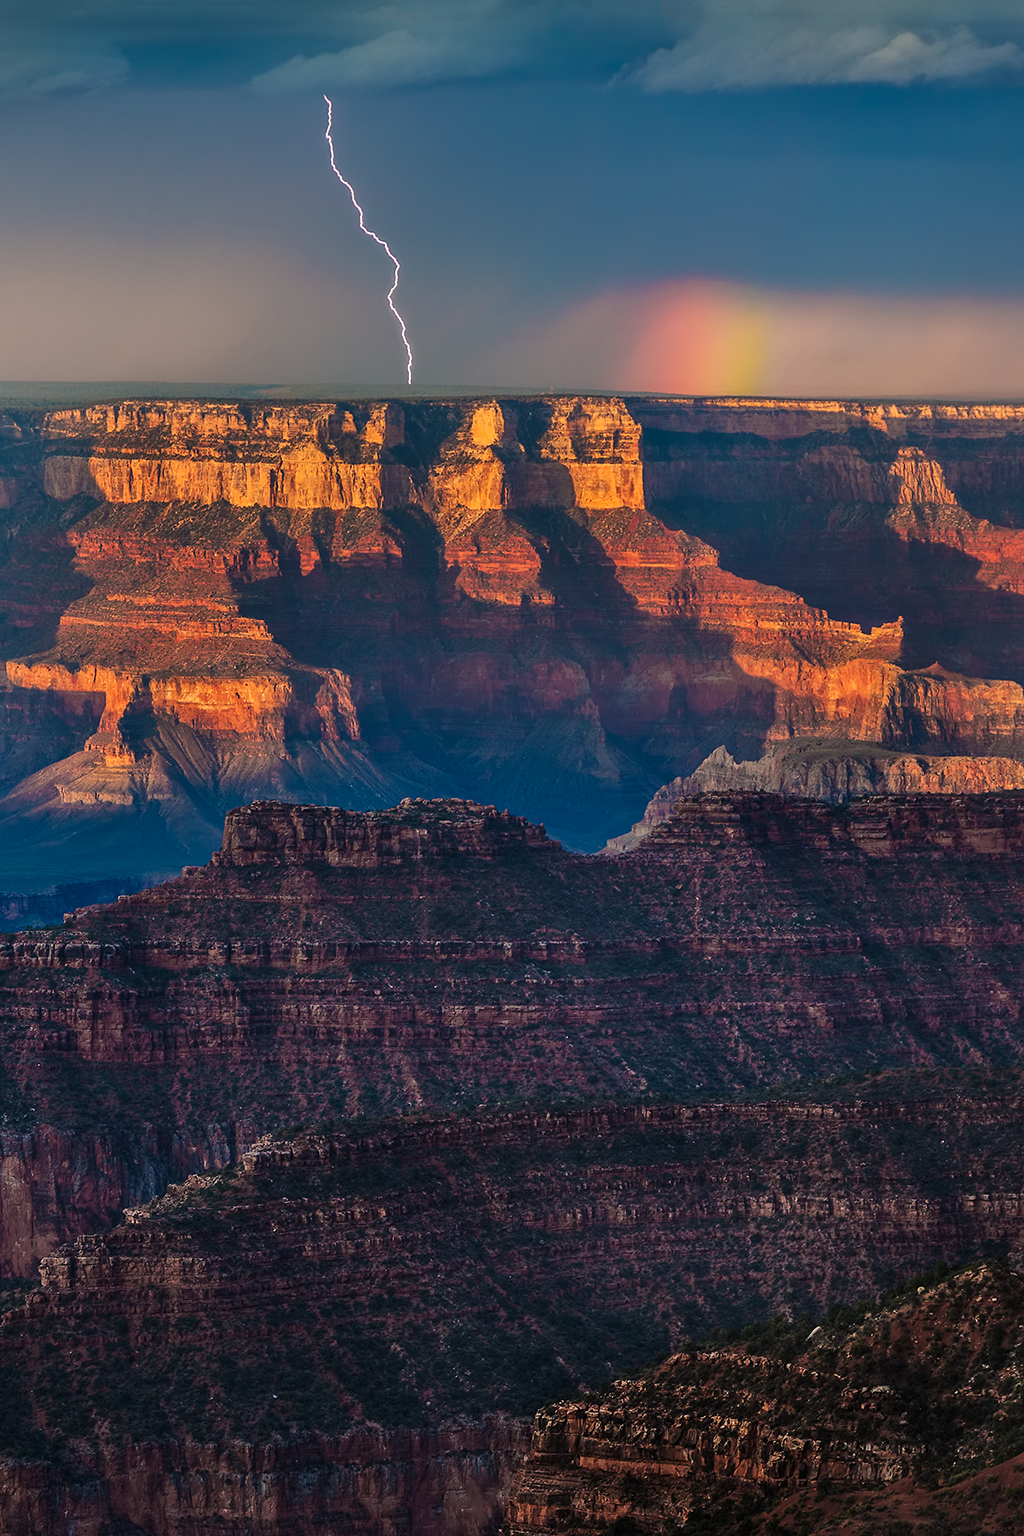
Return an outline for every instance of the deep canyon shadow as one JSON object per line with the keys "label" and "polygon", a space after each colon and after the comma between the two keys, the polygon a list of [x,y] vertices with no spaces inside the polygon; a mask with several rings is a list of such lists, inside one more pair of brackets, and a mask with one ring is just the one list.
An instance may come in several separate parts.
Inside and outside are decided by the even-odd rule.
{"label": "deep canyon shadow", "polygon": [[806,508],[770,506],[762,503],[724,504],[693,500],[658,506],[657,515],[671,527],[698,536],[718,552],[724,568],[745,579],[785,588],[837,621],[857,623],[867,630],[903,618],[904,636],[901,664],[914,670],[937,662],[951,671],[1024,683],[1024,594],[987,585],[979,579],[985,568],[983,562],[949,545],[905,538],[882,524],[824,528],[807,516]]}

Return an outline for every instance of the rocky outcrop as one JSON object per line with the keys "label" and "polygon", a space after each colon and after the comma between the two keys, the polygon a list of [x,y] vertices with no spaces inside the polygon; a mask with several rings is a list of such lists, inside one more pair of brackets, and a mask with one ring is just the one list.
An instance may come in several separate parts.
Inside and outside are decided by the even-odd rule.
{"label": "rocky outcrop", "polygon": [[993,757],[929,756],[891,751],[876,743],[836,742],[808,739],[770,746],[759,760],[736,762],[723,746],[714,750],[692,774],[660,787],[647,806],[643,817],[629,832],[609,840],[605,851],[616,854],[634,849],[655,826],[671,817],[679,799],[707,793],[760,792],[819,800],[836,805],[871,795],[973,795],[1024,789],[1024,764],[1014,759]]}
{"label": "rocky outcrop", "polygon": [[[962,1529],[957,1515],[979,1519],[980,1476],[964,1488],[963,1475],[996,1466],[1024,1448],[1020,1354],[1024,1292],[1021,1276],[991,1263],[923,1284],[813,1328],[747,1329],[754,1342],[725,1348],[692,1347],[649,1372],[582,1401],[559,1403],[537,1414],[528,1462],[513,1487],[505,1531],[512,1536],[550,1529],[573,1534],[605,1529],[610,1518],[637,1533],[658,1532],[679,1521],[724,1532],[805,1529],[807,1496],[815,1492],[815,1520],[857,1531],[914,1527],[884,1523],[887,1513],[938,1513],[942,1530]],[[1002,1507],[1012,1523],[1016,1464],[1005,1465]],[[952,1497],[935,1494],[944,1476],[959,1485]],[[984,1480],[999,1485],[998,1471]]]}
{"label": "rocky outcrop", "polygon": [[634,820],[659,784],[690,773],[718,746],[743,761],[794,737],[877,743],[898,753],[1024,758],[1024,654],[1014,607],[1024,575],[1024,481],[1014,409],[844,405],[835,403],[556,398],[297,404],[136,401],[21,416],[0,435],[0,653],[8,683],[0,698],[0,883],[14,891],[79,880],[161,874],[208,857],[230,805],[267,796],[372,807],[427,793],[494,799],[592,849]]}
{"label": "rocky outcrop", "polygon": [[490,859],[512,849],[558,849],[547,841],[543,827],[533,826],[520,817],[464,801],[427,801],[407,799],[391,812],[362,814],[338,809],[258,802],[227,814],[222,846],[211,862],[218,867],[244,868],[255,865],[302,865],[319,859],[332,868],[380,869],[394,864],[413,863],[462,856]]}
{"label": "rocky outcrop", "polygon": [[[986,1243],[1016,1248],[1024,1234],[1019,1178],[1021,1091],[1018,1073],[964,1080],[891,1076],[824,1098],[724,1104],[594,1105],[572,1110],[433,1117],[267,1138],[224,1173],[192,1177],[102,1236],[81,1237],[44,1260],[41,1287],[14,1298],[0,1329],[0,1504],[8,1529],[79,1536],[126,1521],[149,1536],[193,1535],[213,1521],[226,1533],[313,1532],[329,1520],[373,1536],[412,1530],[461,1536],[493,1529],[526,1446],[526,1414],[746,1315],[839,1302],[940,1259],[955,1261]],[[587,1439],[586,1413],[599,1417],[609,1471],[645,1476],[660,1453],[661,1383],[697,1432],[672,1441],[678,1479],[708,1454],[719,1474],[802,1481],[819,1473],[885,1482],[918,1450],[918,1427],[893,1423],[861,1448],[856,1424],[875,1400],[861,1389],[824,1419],[815,1406],[824,1386],[802,1363],[789,1368],[733,1352],[735,1366],[712,1353],[695,1383],[685,1360],[671,1360],[619,1415],[584,1408],[578,1427]],[[543,1419],[548,1472],[571,1471],[581,1435],[561,1433],[556,1409]],[[757,1431],[737,1423],[752,1392],[780,1400]],[[818,1425],[816,1451],[788,1409],[787,1392]],[[730,1415],[704,1435],[697,1418]],[[520,1484],[513,1514],[529,1501]]]}
{"label": "rocky outcrop", "polygon": [[8,1094],[0,1137],[0,1229],[3,1245],[0,1273],[5,1277],[35,1275],[41,1259],[70,1237],[103,1228],[118,1220],[126,1207],[160,1194],[171,1180],[227,1165],[237,1153],[235,1123],[205,1125],[117,1125],[117,1117],[108,1106],[106,1123],[93,1126],[36,1124],[19,1130],[16,1122],[28,1119],[21,1095]]}

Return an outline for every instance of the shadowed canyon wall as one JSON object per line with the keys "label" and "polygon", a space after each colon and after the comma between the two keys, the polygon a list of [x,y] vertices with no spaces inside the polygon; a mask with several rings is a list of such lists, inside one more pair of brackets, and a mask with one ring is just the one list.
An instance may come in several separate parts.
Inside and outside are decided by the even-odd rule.
{"label": "shadowed canyon wall", "polygon": [[809,1334],[806,1320],[744,1329],[745,1343],[690,1349],[634,1380],[621,1380],[582,1400],[558,1402],[537,1415],[530,1456],[511,1493],[506,1536],[554,1530],[573,1536],[606,1528],[615,1520],[638,1536],[686,1527],[735,1536],[825,1529],[863,1536],[886,1533],[1011,1533],[1019,1528],[1024,1474],[1024,1412],[1020,1399],[1024,1288],[1021,1265],[977,1264],[951,1275],[943,1264],[888,1295],[835,1311]]}
{"label": "shadowed canyon wall", "polygon": [[[559,398],[276,404],[124,402],[0,421],[0,879],[7,911],[55,926],[0,938],[0,1256],[6,1301],[0,1429],[8,1437],[0,1504],[31,1535],[321,1529],[333,1521],[368,1536],[484,1536],[540,1399],[576,1393],[741,1310],[824,1304],[904,1268],[1021,1242],[1019,1073],[1024,962],[1024,476],[1019,408]],[[661,786],[636,846],[599,860],[570,851],[624,831]],[[854,1073],[861,1087],[784,1100],[780,1084]],[[538,1085],[556,1101],[618,1103],[560,1115],[536,1109]],[[182,875],[99,908],[81,902],[178,871]],[[316,1121],[321,1134],[262,1143],[265,1133]]]}
{"label": "shadowed canyon wall", "polygon": [[860,406],[833,402],[658,401],[555,397],[544,399],[296,404],[128,402],[4,418],[0,462],[0,656],[7,668],[0,708],[0,884],[13,891],[116,875],[151,876],[209,856],[225,809],[258,794],[370,808],[410,794],[468,794],[544,820],[575,845],[594,848],[635,821],[653,792],[721,747],[749,759],[773,742],[822,737],[915,752],[1024,759],[1024,645],[1018,611],[1024,586],[1024,418],[1019,407]]}
{"label": "shadowed canyon wall", "polygon": [[[367,1536],[478,1536],[494,1528],[528,1437],[525,1417],[549,1397],[580,1393],[720,1323],[847,1299],[934,1261],[1022,1240],[1020,1075],[883,1074],[836,1098],[723,1104],[598,1105],[571,1111],[430,1117],[265,1140],[226,1175],[194,1176],[104,1235],[77,1239],[43,1261],[42,1288],[14,1300],[0,1330],[0,1507],[12,1536],[86,1536],[124,1521],[149,1536],[196,1536],[213,1526],[235,1536],[343,1528]],[[898,1464],[910,1435],[894,1424],[896,1444],[866,1449],[860,1460]],[[787,1433],[773,1424],[763,1435],[776,1463]],[[657,1456],[657,1445],[632,1456],[642,1472]],[[817,1458],[838,1473],[842,1446]],[[608,1457],[624,1457],[611,1426]]]}
{"label": "shadowed canyon wall", "polygon": [[747,793],[689,798],[633,852],[606,859],[569,853],[525,820],[463,801],[407,801],[387,812],[360,813],[266,802],[230,814],[215,861],[163,885],[79,912],[62,930],[0,938],[3,1152],[0,1261],[7,1276],[28,1276],[59,1241],[105,1227],[121,1207],[159,1192],[169,1179],[220,1166],[280,1125],[532,1100],[732,1094],[798,1078],[889,1067],[1015,1063],[1024,1056],[1024,792],[978,797],[870,797],[839,806]]}

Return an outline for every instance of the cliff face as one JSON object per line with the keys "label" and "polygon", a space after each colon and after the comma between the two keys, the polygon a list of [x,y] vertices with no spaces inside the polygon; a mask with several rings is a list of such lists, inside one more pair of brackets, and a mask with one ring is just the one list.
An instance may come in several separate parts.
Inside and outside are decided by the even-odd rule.
{"label": "cliff face", "polygon": [[230,815],[217,859],[164,885],[81,911],[63,929],[0,938],[0,1035],[9,1168],[0,1184],[6,1233],[0,1251],[5,1273],[25,1275],[60,1239],[106,1225],[112,1211],[177,1176],[222,1164],[276,1125],[535,1098],[539,1085],[555,1096],[733,1093],[793,1078],[888,1066],[1020,1061],[1024,907],[1024,793],[1002,795],[871,797],[840,806],[745,793],[689,798],[631,854],[599,859],[568,853],[527,821],[464,801],[407,801],[390,811],[364,814],[265,802]]}
{"label": "cliff face", "polygon": [[664,402],[555,397],[546,399],[298,405],[126,402],[10,419],[1,440],[0,654],[8,682],[0,701],[0,808],[6,888],[171,870],[209,855],[223,811],[257,795],[381,807],[407,794],[475,794],[547,821],[577,844],[593,847],[634,819],[659,783],[690,772],[717,746],[743,758],[794,736],[877,742],[897,751],[1024,758],[1024,658],[1015,608],[1024,579],[1024,494],[1019,415],[1009,408],[853,407],[827,402]]}
{"label": "cliff face", "polygon": [[[494,1528],[527,1443],[523,1415],[739,1317],[836,1302],[941,1258],[953,1261],[987,1243],[1015,1247],[1024,1235],[1018,1173],[1021,1150],[1020,1073],[966,1080],[878,1078],[838,1098],[726,1104],[599,1105],[572,1111],[439,1117],[266,1139],[224,1175],[193,1176],[104,1235],[77,1239],[44,1261],[41,1288],[14,1299],[0,1328],[0,1500],[7,1530],[80,1536],[123,1522],[150,1536],[218,1529],[241,1536],[286,1529],[300,1536],[332,1523],[372,1536],[410,1531],[466,1536]],[[757,1447],[743,1429],[715,1440],[721,1467],[741,1453],[748,1478],[843,1474],[869,1397],[841,1405],[829,1451],[794,1448],[802,1433],[782,1404]],[[611,1470],[646,1473],[665,1436],[634,1431],[630,1411],[603,1428]],[[895,1404],[890,1428],[856,1463],[891,1478],[915,1451],[915,1432],[899,1424]],[[720,1411],[714,1394],[747,1400],[751,1386],[723,1377],[712,1357],[711,1376],[692,1387],[689,1418]],[[739,1360],[759,1391],[781,1396],[779,1373]],[[704,1443],[697,1435],[675,1457],[683,1470]],[[542,1451],[554,1450],[560,1427],[548,1413]],[[659,1422],[648,1393],[646,1424]]]}
{"label": "cliff face", "polygon": [[759,760],[736,762],[724,747],[717,748],[692,774],[662,786],[647,805],[643,818],[628,832],[608,841],[606,852],[617,853],[633,850],[659,823],[669,820],[679,799],[707,793],[758,792],[820,800],[836,805],[870,795],[976,795],[1024,788],[1024,764],[1014,759],[990,756],[924,755],[891,751],[876,743],[804,739],[770,746]]}
{"label": "cliff face", "polygon": [[[576,1533],[605,1529],[611,1517],[637,1533],[660,1532],[679,1521],[723,1533],[807,1529],[808,1514],[816,1525],[856,1532],[885,1530],[1008,1531],[1019,1525],[1021,1481],[1024,1471],[1024,1419],[1020,1403],[1023,1283],[1019,1274],[997,1264],[981,1265],[920,1287],[813,1329],[746,1330],[759,1341],[727,1348],[692,1348],[636,1380],[623,1380],[583,1401],[559,1403],[538,1413],[528,1462],[513,1487],[505,1531],[511,1536],[542,1530]],[[889,1516],[925,1517],[921,1526]]]}
{"label": "cliff face", "polygon": [[[176,1122],[172,1112],[154,1124],[125,1113],[122,1125],[112,1093],[100,1114],[89,1115],[89,1105],[80,1097],[76,1114],[59,1116],[63,1124],[30,1123],[35,1119],[23,1097],[5,1093],[5,1127],[0,1133],[0,1275],[5,1279],[36,1275],[41,1258],[72,1236],[102,1229],[119,1219],[125,1207],[160,1194],[170,1182],[196,1171],[224,1167],[235,1156],[237,1127],[233,1116],[220,1123]],[[90,1117],[98,1123],[82,1126],[81,1121]],[[128,1085],[118,1084],[123,1095]]]}
{"label": "cliff face", "polygon": [[520,1422],[493,1415],[476,1424],[461,1423],[439,1431],[383,1431],[374,1426],[337,1437],[313,1436],[256,1445],[235,1441],[224,1444],[166,1443],[104,1448],[87,1456],[71,1483],[54,1464],[11,1459],[0,1462],[0,1512],[11,1536],[88,1536],[118,1527],[151,1536],[198,1536],[211,1529],[247,1535],[285,1531],[300,1536],[338,1526],[356,1536],[403,1536],[411,1530],[429,1536],[482,1536],[495,1530],[502,1496],[525,1449],[526,1429]]}
{"label": "cliff face", "polygon": [[377,870],[396,865],[441,861],[451,858],[492,859],[508,853],[530,850],[557,852],[560,845],[549,843],[543,827],[531,825],[522,818],[469,802],[430,802],[408,799],[390,812],[362,814],[337,809],[264,802],[233,810],[226,818],[221,849],[214,856],[211,864],[222,869],[238,869],[267,864],[279,869],[321,863],[329,867]]}
{"label": "cliff face", "polygon": [[[935,663],[976,676],[1019,678],[1021,651],[1015,632],[1017,584],[1010,572],[1020,555],[1024,510],[1024,486],[1019,449],[1022,420],[1019,407],[970,408],[821,406],[803,414],[803,433],[793,431],[800,409],[781,402],[736,408],[732,402],[708,402],[673,410],[637,408],[645,432],[648,504],[670,522],[684,516],[688,530],[710,541],[723,560],[742,575],[787,586],[836,617],[874,623],[895,598],[903,621],[902,664],[917,668]],[[985,633],[977,623],[986,610],[995,628]],[[736,434],[745,428],[752,435],[740,446]]]}

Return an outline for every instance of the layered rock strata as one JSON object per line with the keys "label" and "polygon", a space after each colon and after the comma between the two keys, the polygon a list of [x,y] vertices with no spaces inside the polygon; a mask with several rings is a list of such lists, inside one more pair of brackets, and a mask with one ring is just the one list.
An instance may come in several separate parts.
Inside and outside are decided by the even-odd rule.
{"label": "layered rock strata", "polygon": [[[883,1530],[1010,1531],[1017,1525],[1024,1474],[1024,1414],[1021,1407],[1024,1289],[1020,1274],[990,1263],[917,1287],[874,1306],[866,1303],[813,1330],[747,1328],[755,1342],[680,1353],[638,1379],[617,1381],[611,1390],[548,1407],[536,1417],[529,1459],[513,1488],[505,1531],[512,1536],[553,1529],[570,1536],[606,1529],[613,1520],[637,1535],[690,1525],[723,1533],[806,1530],[809,1526],[860,1533]],[[891,1521],[886,1517],[902,1513],[924,1521]]]}
{"label": "layered rock strata", "polygon": [[[226,1173],[192,1177],[103,1236],[79,1238],[44,1261],[41,1287],[13,1300],[0,1329],[0,1503],[6,1530],[81,1536],[121,1523],[152,1536],[320,1530],[332,1523],[367,1536],[419,1532],[467,1536],[493,1528],[526,1445],[524,1414],[681,1345],[687,1336],[752,1315],[837,1302],[941,1258],[953,1261],[985,1244],[1015,1248],[1023,1237],[1020,1073],[991,1078],[878,1078],[832,1098],[725,1104],[599,1105],[572,1111],[438,1117],[266,1139]],[[781,1482],[812,1462],[839,1477],[855,1450],[860,1397],[841,1406],[830,1451],[813,1456],[796,1425],[764,1427],[763,1451],[749,1450],[749,1477],[764,1460]],[[895,1424],[858,1462],[888,1478],[915,1452],[916,1428],[900,1430]],[[605,1432],[613,1472],[648,1472],[664,1436],[633,1433],[627,1412],[622,1435],[639,1446],[626,1469],[614,1421]],[[719,1361],[688,1411],[707,1415],[724,1389],[746,1402],[744,1381],[723,1383]],[[780,1396],[780,1368],[738,1359],[759,1390]],[[548,1414],[545,1447],[554,1446],[557,1414]],[[514,1514],[530,1501],[520,1484]],[[731,1452],[719,1434],[723,1473]]]}
{"label": "layered rock strata", "polygon": [[525,1450],[526,1426],[491,1414],[478,1423],[459,1423],[438,1431],[384,1431],[374,1425],[339,1436],[313,1435],[255,1445],[238,1440],[207,1444],[164,1441],[90,1449],[69,1482],[64,1467],[44,1462],[0,1457],[0,1515],[10,1536],[93,1536],[98,1531],[126,1529],[136,1536],[204,1536],[211,1529],[241,1536],[287,1532],[293,1536],[339,1528],[355,1536],[491,1536],[500,1517],[501,1497]]}
{"label": "layered rock strata", "polygon": [[878,742],[897,752],[1024,759],[1024,650],[1015,606],[1024,576],[1024,475],[1017,408],[864,407],[827,402],[657,401],[557,397],[430,402],[349,401],[301,404],[132,401],[6,418],[0,441],[0,653],[8,683],[0,699],[0,882],[6,889],[173,869],[209,856],[225,809],[257,795],[381,807],[409,792],[494,797],[589,848],[631,823],[658,785],[691,771],[718,746],[740,760],[794,737]]}
{"label": "layered rock strata", "polygon": [[362,814],[268,802],[231,814],[217,860],[165,884],[80,913],[61,929],[0,939],[0,1059],[6,1123],[2,1261],[8,1274],[27,1275],[58,1240],[106,1225],[114,1211],[186,1173],[224,1163],[276,1125],[532,1099],[541,1091],[559,1097],[727,1094],[794,1078],[882,1066],[1016,1062],[1024,1055],[1024,793],[1002,795],[871,797],[840,806],[751,793],[685,799],[634,853],[600,859],[569,853],[522,819],[465,801],[407,801],[387,812]]}
{"label": "layered rock strata", "polygon": [[87,903],[101,903],[116,900],[118,896],[151,884],[153,879],[124,878],[59,885],[34,893],[0,893],[0,931],[19,932],[29,928],[48,928],[60,925],[68,913]]}
{"label": "layered rock strata", "polygon": [[643,818],[627,832],[609,840],[605,851],[612,853],[631,851],[658,824],[669,819],[679,799],[705,793],[751,791],[822,800],[834,805],[870,795],[939,794],[972,795],[1024,788],[1024,763],[1005,757],[932,756],[891,751],[878,744],[805,739],[770,746],[759,760],[736,762],[724,747],[717,748],[689,775],[662,786],[647,805]]}

